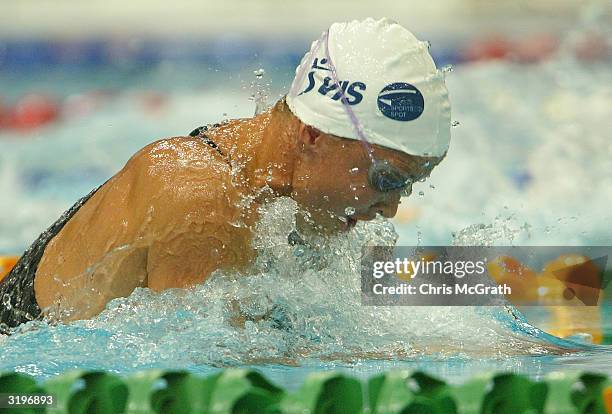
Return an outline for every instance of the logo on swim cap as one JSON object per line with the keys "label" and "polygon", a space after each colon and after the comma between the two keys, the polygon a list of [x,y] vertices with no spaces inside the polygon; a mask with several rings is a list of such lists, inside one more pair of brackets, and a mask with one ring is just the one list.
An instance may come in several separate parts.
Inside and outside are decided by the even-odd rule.
{"label": "logo on swim cap", "polygon": [[[320,95],[327,96],[337,102],[343,95],[346,99],[345,103],[349,105],[357,105],[362,101],[363,97],[362,92],[366,90],[366,84],[360,81],[352,82],[345,80],[339,81],[340,89],[338,91],[338,86],[330,75],[325,77],[320,76],[319,79],[321,84],[317,90]],[[315,58],[312,65],[311,70],[308,74],[308,84],[304,90],[296,96],[300,96],[308,93],[314,89],[316,85],[316,71],[320,70],[327,71],[331,71],[329,67],[321,66],[328,63],[326,58],[319,59]],[[328,93],[335,92],[330,96]]]}
{"label": "logo on swim cap", "polygon": [[411,121],[416,119],[424,112],[424,98],[420,91],[414,86],[410,84],[402,82],[398,82],[387,85],[383,88],[378,95],[377,102],[379,110],[388,118],[399,121]]}

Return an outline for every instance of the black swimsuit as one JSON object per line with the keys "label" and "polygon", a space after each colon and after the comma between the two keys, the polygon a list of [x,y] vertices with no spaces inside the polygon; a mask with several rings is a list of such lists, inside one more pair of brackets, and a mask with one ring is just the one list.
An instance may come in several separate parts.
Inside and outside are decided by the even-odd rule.
{"label": "black swimsuit", "polygon": [[[22,323],[41,318],[41,310],[36,301],[34,289],[34,279],[41,259],[48,244],[62,229],[66,224],[87,201],[97,192],[101,185],[79,200],[45,231],[40,235],[24,253],[9,274],[0,281],[0,334],[9,334],[11,329]],[[222,155],[223,154],[216,144],[203,133],[208,130],[208,126],[202,126],[188,134],[193,137],[201,136],[204,142],[214,148]],[[213,124],[214,128],[220,124]]]}
{"label": "black swimsuit", "polygon": [[0,334],[9,334],[9,329],[28,321],[41,318],[41,310],[36,301],[34,289],[34,280],[38,266],[47,245],[55,235],[59,233],[65,225],[76,213],[96,192],[101,185],[79,200],[45,231],[40,235],[24,253],[10,272],[0,283]]}

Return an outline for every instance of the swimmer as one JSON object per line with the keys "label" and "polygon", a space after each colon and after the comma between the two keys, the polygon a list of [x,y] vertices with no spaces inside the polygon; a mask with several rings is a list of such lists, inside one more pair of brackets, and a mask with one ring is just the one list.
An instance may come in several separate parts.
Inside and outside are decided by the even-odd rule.
{"label": "swimmer", "polygon": [[157,292],[172,288],[187,288],[204,282],[217,269],[245,271],[253,262],[256,254],[251,244],[258,217],[258,207],[279,197],[292,197],[298,205],[297,226],[299,233],[333,234],[350,230],[359,220],[371,220],[378,214],[390,219],[396,214],[400,198],[411,194],[412,183],[428,176],[446,154],[450,139],[450,105],[444,79],[429,54],[428,46],[403,27],[387,19],[334,23],[312,46],[299,65],[290,92],[267,111],[248,119],[236,119],[196,129],[191,134],[158,140],[139,150],[115,176],[80,200],[34,242],[0,284],[0,327],[3,331],[34,318],[65,322],[90,318],[100,313],[111,299],[129,296],[136,287],[145,287]]}

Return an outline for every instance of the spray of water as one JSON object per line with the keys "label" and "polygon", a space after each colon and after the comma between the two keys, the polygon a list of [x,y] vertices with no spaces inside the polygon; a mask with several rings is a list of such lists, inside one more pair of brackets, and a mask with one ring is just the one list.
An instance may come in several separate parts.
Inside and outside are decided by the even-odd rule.
{"label": "spray of water", "polygon": [[[281,198],[262,207],[254,245],[258,252],[256,263],[248,273],[216,271],[207,282],[191,289],[172,289],[156,294],[145,288],[138,288],[130,297],[113,300],[104,312],[94,319],[74,322],[68,325],[48,326],[33,322],[19,328],[15,335],[1,339],[5,357],[0,357],[0,365],[16,361],[27,362],[36,354],[38,370],[52,369],[53,359],[60,355],[66,365],[83,363],[104,368],[158,366],[226,365],[252,363],[274,363],[293,364],[313,360],[353,361],[357,359],[410,359],[422,355],[455,356],[498,356],[558,353],[568,349],[568,344],[550,342],[544,334],[529,325],[510,307],[371,307],[361,305],[360,284],[360,256],[363,245],[393,245],[398,238],[393,226],[383,218],[360,224],[351,232],[333,236],[298,236],[299,242],[291,243],[291,234],[295,235],[295,202],[289,198]],[[36,349],[43,342],[46,351],[42,354]]]}

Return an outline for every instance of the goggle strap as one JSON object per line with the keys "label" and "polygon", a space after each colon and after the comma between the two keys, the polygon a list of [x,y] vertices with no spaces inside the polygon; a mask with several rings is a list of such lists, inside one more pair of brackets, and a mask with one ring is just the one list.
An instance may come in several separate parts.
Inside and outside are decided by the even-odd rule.
{"label": "goggle strap", "polygon": [[374,163],[373,151],[367,139],[362,125],[350,106],[347,98],[340,84],[337,74],[336,68],[330,56],[329,49],[329,28],[325,33],[325,53],[330,69],[332,79],[340,94],[340,99],[347,114],[356,133],[359,137],[372,163]]}

